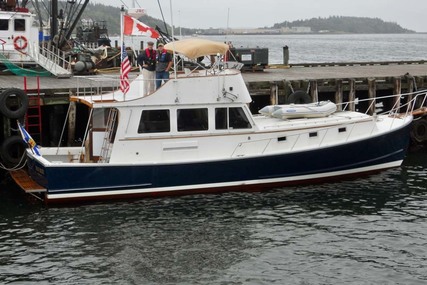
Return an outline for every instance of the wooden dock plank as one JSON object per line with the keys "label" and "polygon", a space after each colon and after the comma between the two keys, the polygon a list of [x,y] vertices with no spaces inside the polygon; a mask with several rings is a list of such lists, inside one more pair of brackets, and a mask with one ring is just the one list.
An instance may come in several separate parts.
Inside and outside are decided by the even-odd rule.
{"label": "wooden dock plank", "polygon": [[42,193],[47,191],[46,188],[45,188],[41,186],[31,178],[26,170],[22,169],[21,170],[13,171],[10,172],[11,176],[14,180],[18,186],[19,186],[27,193]]}
{"label": "wooden dock plank", "polygon": [[366,78],[371,77],[376,78],[389,77],[404,76],[407,72],[413,76],[427,76],[427,64],[398,65],[394,64],[389,65],[350,66],[338,66],[316,67],[294,67],[286,69],[266,69],[262,72],[243,73],[244,80],[247,82],[280,81],[287,80],[309,80],[332,79]]}
{"label": "wooden dock plank", "polygon": [[[424,64],[409,64],[405,65],[397,64],[382,65],[338,66],[295,67],[287,68],[266,69],[262,72],[247,72],[243,73],[244,82],[262,82],[290,80],[308,80],[331,79],[365,78],[372,77],[389,77],[402,76],[408,73],[414,76],[427,76],[427,63]],[[41,90],[63,90],[67,91],[85,87],[88,88],[101,86],[106,87],[118,86],[119,74],[101,74],[90,76],[75,76],[71,78],[41,77],[40,84]],[[11,88],[23,88],[23,77],[11,75],[0,76],[0,89]],[[36,89],[36,80],[28,80],[28,89]],[[133,71],[130,75],[131,80],[139,74]],[[95,85],[95,81],[102,82]]]}

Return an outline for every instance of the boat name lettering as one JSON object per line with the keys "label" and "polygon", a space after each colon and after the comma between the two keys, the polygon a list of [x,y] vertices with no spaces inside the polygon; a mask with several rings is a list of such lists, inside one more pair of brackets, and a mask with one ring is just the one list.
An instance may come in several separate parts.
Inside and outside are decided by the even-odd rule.
{"label": "boat name lettering", "polygon": [[45,174],[44,169],[38,166],[35,166],[35,171],[40,174],[44,175]]}

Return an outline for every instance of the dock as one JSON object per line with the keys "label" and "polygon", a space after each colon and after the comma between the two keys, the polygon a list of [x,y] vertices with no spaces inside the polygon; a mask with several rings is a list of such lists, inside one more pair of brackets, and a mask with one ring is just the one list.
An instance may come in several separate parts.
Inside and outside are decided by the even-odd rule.
{"label": "dock", "polygon": [[322,65],[306,67],[302,65],[292,66],[290,68],[286,68],[282,65],[272,66],[262,72],[247,72],[242,75],[247,83],[257,82],[280,81],[286,80],[290,81],[301,80],[314,80],[337,79],[346,79],[355,78],[353,79],[372,78],[397,77],[402,76],[408,73],[414,76],[427,76],[427,63],[421,64],[390,64],[386,65],[382,64],[376,64],[372,63],[371,65],[338,65],[322,66]]}
{"label": "dock", "polygon": [[[330,100],[338,104],[356,98],[365,99],[379,96],[408,93],[427,88],[427,65],[424,61],[416,62],[399,62],[387,64],[383,62],[366,64],[358,63],[347,63],[326,65],[322,64],[317,65],[311,64],[308,68],[305,64],[287,68],[280,65],[271,67],[261,72],[244,73],[243,76],[253,97],[258,99],[261,104],[288,104],[287,97],[296,91],[303,91],[310,95],[313,101]],[[250,109],[254,112],[261,106],[254,106]],[[364,112],[367,110],[358,110]]]}
{"label": "dock", "polygon": [[[368,65],[356,64],[349,65],[344,63],[341,65],[333,65],[325,66],[321,64],[314,66],[311,63],[309,67],[302,65],[289,66],[277,65],[273,65],[263,71],[255,72],[244,72],[243,77],[246,83],[294,81],[303,80],[352,79],[398,77],[407,74],[414,76],[427,76],[427,63],[413,63],[405,64],[401,62],[386,65],[382,62],[377,64],[373,63]],[[51,90],[57,90],[62,92],[75,89],[80,86],[85,87],[93,86],[93,80],[106,81],[105,79],[118,78],[118,74],[104,74],[88,76],[75,76],[70,78],[40,77],[40,89],[45,92]],[[23,77],[11,75],[0,76],[0,89],[4,89],[23,86]],[[34,84],[31,89],[36,88],[34,79]],[[136,73],[132,72],[133,77],[136,77]],[[104,86],[109,86],[106,82]],[[31,83],[31,77],[28,81]]]}

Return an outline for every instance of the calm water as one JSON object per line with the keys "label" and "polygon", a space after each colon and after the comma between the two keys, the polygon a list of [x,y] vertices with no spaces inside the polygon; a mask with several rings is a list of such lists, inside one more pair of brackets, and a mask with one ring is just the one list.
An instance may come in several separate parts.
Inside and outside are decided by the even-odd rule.
{"label": "calm water", "polygon": [[403,166],[361,179],[311,186],[276,189],[261,193],[230,193],[222,195],[203,195],[76,206],[63,208],[48,208],[29,204],[11,191],[12,186],[4,185],[0,191],[0,283],[27,284],[285,284],[427,284],[427,225],[427,151],[410,154]]}
{"label": "calm water", "polygon": [[[311,186],[276,189],[260,193],[231,193],[220,195],[202,195],[53,208],[46,208],[36,203],[29,203],[8,180],[0,185],[0,284],[411,284],[427,284],[427,149],[409,154],[402,167],[385,171],[379,174],[355,180]],[[291,49],[291,62],[296,62],[294,56],[299,53],[304,62],[315,61],[360,61],[365,55],[367,60],[405,60],[426,58],[418,49],[426,51],[427,35],[378,36],[371,35],[329,36],[322,38],[315,36],[284,36]],[[364,42],[386,48],[380,52],[376,49],[356,54],[349,59],[340,51],[348,46],[364,48],[354,42]],[[274,37],[267,36],[261,41],[267,45],[283,46],[283,38],[273,41]],[[236,45],[240,39],[252,44],[253,37],[232,39]],[[403,59],[396,46],[408,47]],[[330,46],[341,46],[336,53],[328,51]]]}
{"label": "calm water", "polygon": [[269,63],[283,63],[283,46],[288,46],[290,53],[290,63],[327,62],[389,61],[412,60],[419,60],[426,59],[427,43],[427,34],[403,34],[383,35],[279,35],[257,36],[240,35],[236,36],[210,36],[204,38],[220,41],[232,41],[235,47],[254,47],[269,48]]}
{"label": "calm water", "polygon": [[[288,45],[290,54],[290,63],[346,62],[393,61],[426,60],[427,46],[427,34],[345,34],[341,35],[267,35],[261,36],[253,35],[201,36],[199,37],[221,42],[226,42],[231,41],[235,47],[257,47],[269,49],[269,64],[278,64],[283,63],[283,47]],[[147,39],[137,37],[129,37],[125,39],[127,45],[139,50],[140,46],[140,42]],[[117,38],[112,38],[112,42],[119,39]]]}

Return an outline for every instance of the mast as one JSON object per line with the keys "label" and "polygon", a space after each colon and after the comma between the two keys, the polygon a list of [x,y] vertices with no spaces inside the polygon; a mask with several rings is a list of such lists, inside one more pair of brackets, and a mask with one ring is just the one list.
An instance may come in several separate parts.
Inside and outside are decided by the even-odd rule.
{"label": "mast", "polygon": [[227,17],[227,24],[225,36],[225,40],[227,43],[228,38],[227,38],[229,31],[229,22],[230,8],[228,8]]}
{"label": "mast", "polygon": [[125,10],[123,5],[121,6],[120,15],[120,44],[123,49],[124,43],[124,33],[123,29],[124,23],[124,18]]}
{"label": "mast", "polygon": [[60,48],[61,47],[65,41],[71,37],[72,33],[79,21],[85,9],[89,2],[89,0],[85,0],[78,13],[72,24],[68,27],[67,31],[63,40],[64,42],[61,42]]}
{"label": "mast", "polygon": [[172,0],[170,0],[170,4],[171,18],[171,27],[173,50],[173,58],[174,74],[175,80],[177,77],[177,70],[175,49],[174,42],[175,44],[174,33],[174,28],[173,15]]}
{"label": "mast", "polygon": [[50,12],[51,18],[50,29],[50,33],[52,40],[54,37],[54,36],[58,34],[58,0],[51,0]]}

